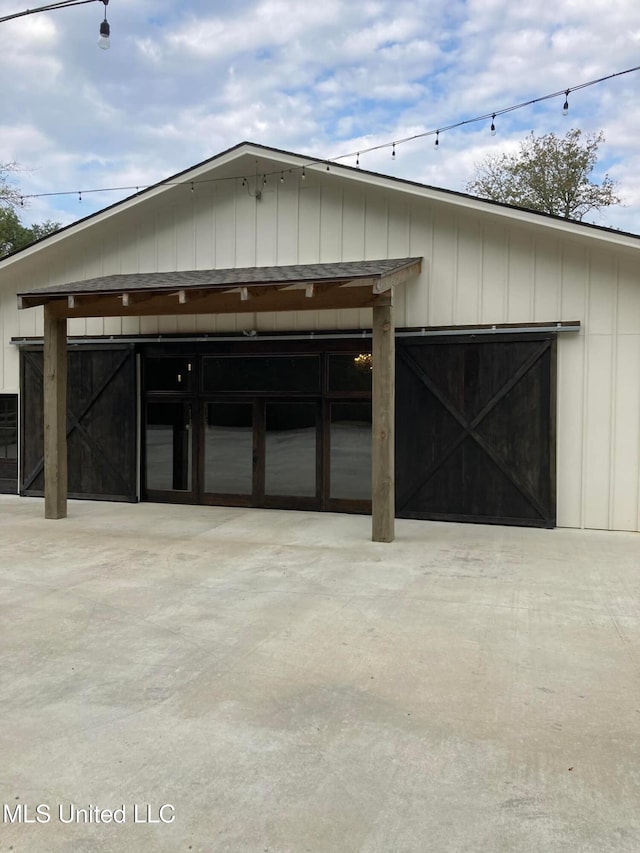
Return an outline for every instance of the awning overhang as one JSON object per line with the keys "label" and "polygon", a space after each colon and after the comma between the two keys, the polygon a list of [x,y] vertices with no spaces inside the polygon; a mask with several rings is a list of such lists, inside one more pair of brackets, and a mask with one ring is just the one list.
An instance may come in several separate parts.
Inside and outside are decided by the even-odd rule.
{"label": "awning overhang", "polygon": [[357,308],[368,308],[383,304],[388,300],[388,291],[421,273],[422,257],[370,261],[280,266],[111,275],[18,293],[18,307],[22,309],[46,305],[51,315],[59,318],[247,313]]}

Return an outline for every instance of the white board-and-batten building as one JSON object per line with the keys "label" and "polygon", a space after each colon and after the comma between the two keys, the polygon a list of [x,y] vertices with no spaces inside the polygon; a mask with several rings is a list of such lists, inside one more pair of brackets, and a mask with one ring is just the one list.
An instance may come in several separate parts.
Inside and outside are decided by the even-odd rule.
{"label": "white board-and-batten building", "polygon": [[[68,494],[79,497],[369,512],[374,490],[393,488],[397,517],[638,531],[640,520],[640,237],[537,213],[245,142],[203,163],[74,224],[0,262],[1,371],[0,476],[3,490],[30,496],[46,492],[43,412],[45,315],[67,334],[67,420]],[[383,458],[384,404],[392,400],[392,460]],[[394,340],[371,334],[377,318]],[[372,383],[382,386],[372,407]],[[376,483],[376,465],[382,465],[385,477]]]}

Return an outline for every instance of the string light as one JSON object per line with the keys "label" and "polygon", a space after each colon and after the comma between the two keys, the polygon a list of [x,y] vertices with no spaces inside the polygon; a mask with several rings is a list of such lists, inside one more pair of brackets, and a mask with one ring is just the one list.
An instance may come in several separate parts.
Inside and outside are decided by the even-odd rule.
{"label": "string light", "polygon": [[394,161],[396,158],[396,154],[395,141],[392,145],[392,152],[391,156]]}
{"label": "string light", "polygon": [[567,89],[565,93],[565,99],[562,110],[562,115],[565,116],[568,114],[569,108],[568,97],[570,93],[571,90]]}
{"label": "string light", "polygon": [[[386,148],[392,148],[392,159],[397,146],[430,136],[435,136],[435,147],[439,148],[439,134],[488,119],[492,120],[492,135],[495,128],[496,117],[564,95],[563,114],[568,112],[568,97],[570,93],[640,70],[640,65],[622,71],[613,73],[572,87],[545,95],[490,113],[457,122],[437,129],[423,132],[370,147],[332,157],[330,163],[323,159],[311,159],[301,167],[301,180],[306,180],[306,167],[326,163],[326,171],[330,171],[330,165],[340,160],[357,157],[356,166],[360,165],[360,155],[374,152]],[[78,194],[81,202],[83,193],[124,192],[135,189],[136,193],[140,193],[140,186],[116,186],[77,191],[59,191],[20,195],[21,204],[30,199]],[[168,180],[142,187],[147,190],[151,186],[177,187],[183,185],[185,181],[174,181]],[[215,183],[228,180],[238,180],[241,175],[231,177],[219,178],[205,178],[191,183]],[[242,177],[242,187],[248,186],[246,177]],[[277,175],[280,170],[264,174]]]}
{"label": "string light", "polygon": [[105,8],[104,13],[104,18],[99,27],[99,34],[98,45],[101,49],[106,50],[110,48],[110,26],[108,22],[106,8],[110,0],[57,0],[57,2],[51,2],[39,7],[31,8],[21,12],[14,13],[0,17],[0,23],[7,22],[25,16],[41,12],[45,12],[98,2],[102,2]]}
{"label": "string light", "polygon": [[496,113],[492,114],[492,122],[490,128],[490,132],[492,136],[496,136],[496,130],[495,123]]}

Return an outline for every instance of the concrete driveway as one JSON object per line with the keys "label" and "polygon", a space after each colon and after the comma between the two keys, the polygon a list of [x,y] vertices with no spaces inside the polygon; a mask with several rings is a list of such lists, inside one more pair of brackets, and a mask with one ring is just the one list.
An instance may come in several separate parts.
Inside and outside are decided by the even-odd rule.
{"label": "concrete driveway", "polygon": [[71,502],[69,519],[44,522],[42,501],[0,496],[0,671],[2,676],[0,750],[0,851],[133,851],[229,851],[233,853],[390,853],[484,851],[492,853],[640,851],[640,538],[635,534],[513,528],[399,521],[395,544],[371,544],[369,517],[198,507]]}

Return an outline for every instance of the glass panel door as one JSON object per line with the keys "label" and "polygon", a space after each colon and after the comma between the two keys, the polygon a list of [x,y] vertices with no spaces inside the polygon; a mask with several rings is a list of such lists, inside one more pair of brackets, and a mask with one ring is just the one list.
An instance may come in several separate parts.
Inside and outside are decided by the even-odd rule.
{"label": "glass panel door", "polygon": [[371,500],[371,433],[372,425],[371,402],[364,402],[331,403],[330,442],[330,499]]}
{"label": "glass panel door", "polygon": [[205,403],[204,410],[204,489],[206,493],[250,496],[253,492],[253,461],[254,455],[253,414],[254,406],[252,402],[216,402]]}
{"label": "glass panel door", "polygon": [[265,402],[265,440],[264,444],[265,462],[265,496],[316,497],[317,485],[317,415],[318,407],[315,402]]}
{"label": "glass panel door", "polygon": [[146,406],[145,483],[146,491],[171,491],[190,492],[192,488],[192,459],[193,453],[191,423],[191,405],[184,402],[162,401],[160,402],[148,402]]}

